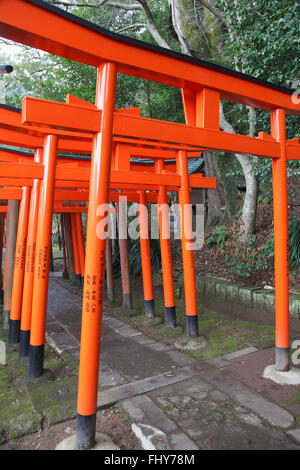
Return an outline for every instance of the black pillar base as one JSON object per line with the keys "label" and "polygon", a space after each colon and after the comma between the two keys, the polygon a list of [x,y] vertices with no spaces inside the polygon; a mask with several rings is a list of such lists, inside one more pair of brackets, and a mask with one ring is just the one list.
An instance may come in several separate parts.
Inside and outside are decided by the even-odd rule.
{"label": "black pillar base", "polygon": [[29,356],[30,342],[30,330],[20,330],[20,338],[19,353],[19,357],[25,357]]}
{"label": "black pillar base", "polygon": [[153,318],[155,316],[155,312],[154,301],[153,299],[151,300],[145,300],[145,316],[148,318]]}
{"label": "black pillar base", "polygon": [[96,413],[86,416],[81,415],[77,412],[76,431],[76,444],[75,446],[77,450],[89,450],[95,446],[96,422]]}
{"label": "black pillar base", "polygon": [[9,323],[8,343],[10,345],[11,345],[19,343],[20,331],[20,320],[11,320],[10,318]]}
{"label": "black pillar base", "polygon": [[125,310],[131,310],[132,308],[132,298],[131,293],[127,294],[123,294],[123,306]]}
{"label": "black pillar base", "polygon": [[82,279],[80,274],[77,274],[75,275],[76,279],[76,284],[79,284],[77,285],[82,286]]}
{"label": "black pillar base", "polygon": [[175,306],[173,307],[165,307],[165,319],[166,327],[175,328],[176,326],[176,311]]}
{"label": "black pillar base", "polygon": [[37,378],[41,376],[43,372],[44,354],[44,344],[42,345],[36,346],[30,345],[29,350],[29,368],[28,372],[29,378]]}
{"label": "black pillar base", "polygon": [[290,369],[289,349],[290,348],[281,348],[276,346],[275,350],[276,364],[276,369],[280,371],[289,371]]}
{"label": "black pillar base", "polygon": [[187,335],[190,337],[199,337],[198,317],[198,315],[188,316],[188,315],[186,316],[187,322]]}

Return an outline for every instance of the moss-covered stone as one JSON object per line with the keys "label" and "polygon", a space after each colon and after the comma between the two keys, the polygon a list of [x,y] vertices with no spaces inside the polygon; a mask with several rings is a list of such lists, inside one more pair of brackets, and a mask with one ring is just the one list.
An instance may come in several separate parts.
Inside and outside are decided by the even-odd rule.
{"label": "moss-covered stone", "polygon": [[48,423],[53,424],[65,421],[76,416],[77,390],[77,378],[73,376],[69,377],[65,377],[59,380],[53,381],[48,381],[47,383],[37,384],[29,386],[31,399],[35,409],[40,413],[47,416]]}
{"label": "moss-covered stone", "polygon": [[300,391],[297,391],[293,393],[289,399],[285,404],[288,405],[300,405]]}
{"label": "moss-covered stone", "polygon": [[216,284],[216,288],[215,290],[217,299],[226,300],[227,298],[227,284],[229,284],[225,281],[219,280],[218,281]]}
{"label": "moss-covered stone", "polygon": [[[6,364],[0,366],[0,444],[9,439],[15,439],[36,432],[40,427],[45,416],[50,424],[70,419],[75,416],[77,397],[77,363],[65,352],[60,358],[46,344],[45,349],[44,373],[38,379],[29,379],[28,374],[28,358],[20,358],[18,354],[18,346],[8,347],[6,352],[7,360]],[[0,328],[0,337],[7,343],[7,332]]]}
{"label": "moss-covered stone", "polygon": [[216,292],[216,282],[214,278],[211,278],[207,276],[205,278],[205,293],[206,297],[213,297],[214,299]]}
{"label": "moss-covered stone", "polygon": [[298,294],[290,293],[289,299],[290,311],[290,315],[291,317],[296,319],[300,319],[300,294]]}
{"label": "moss-covered stone", "polygon": [[268,291],[265,289],[261,289],[259,290],[255,290],[253,293],[253,300],[252,307],[261,310],[265,310],[269,312],[273,312],[275,309],[275,296],[273,291]]}
{"label": "moss-covered stone", "polygon": [[200,275],[196,276],[196,287],[197,291],[200,295],[204,294],[205,290],[205,278],[202,276],[198,276]]}
{"label": "moss-covered stone", "polygon": [[229,302],[237,302],[239,289],[240,286],[233,283],[228,283],[226,287],[226,297]]}
{"label": "moss-covered stone", "polygon": [[255,290],[255,288],[247,287],[240,287],[238,291],[238,303],[251,307],[253,303],[252,295]]}
{"label": "moss-covered stone", "polygon": [[36,431],[40,425],[42,420],[42,415],[35,410],[30,399],[30,395],[24,386],[22,386],[22,380],[21,379],[23,371],[23,367],[21,364],[21,370],[16,366],[10,366],[11,353],[8,356],[8,361],[9,365],[0,365],[0,372],[0,443],[4,442],[5,439],[13,439]]}

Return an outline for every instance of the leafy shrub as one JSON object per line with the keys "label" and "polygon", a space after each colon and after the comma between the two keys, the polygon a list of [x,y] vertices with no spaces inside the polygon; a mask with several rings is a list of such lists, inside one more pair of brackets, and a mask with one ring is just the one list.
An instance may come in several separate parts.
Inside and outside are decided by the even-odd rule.
{"label": "leafy shrub", "polygon": [[[245,279],[250,277],[251,273],[263,270],[273,269],[274,263],[274,233],[272,231],[263,245],[258,249],[255,235],[251,237],[247,244],[243,246],[239,246],[231,253],[224,256],[222,263],[228,267],[231,274],[235,274]],[[289,221],[289,265],[291,270],[297,270],[300,266],[300,220],[295,220]]]}
{"label": "leafy shrub", "polygon": [[210,233],[206,235],[206,244],[210,246],[212,245],[216,245],[217,247],[222,249],[223,248],[225,243],[228,239],[228,236],[225,225],[221,225],[216,227],[210,232]]}

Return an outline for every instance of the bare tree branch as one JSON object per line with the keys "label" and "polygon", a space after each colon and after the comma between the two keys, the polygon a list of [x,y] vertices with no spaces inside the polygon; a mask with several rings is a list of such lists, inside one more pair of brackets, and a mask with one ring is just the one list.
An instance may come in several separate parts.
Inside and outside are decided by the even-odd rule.
{"label": "bare tree branch", "polygon": [[110,2],[106,0],[100,1],[97,3],[91,3],[72,1],[74,2],[67,2],[59,0],[52,0],[50,3],[54,5],[59,5],[67,7],[81,7],[98,8],[102,6],[107,6],[125,10],[140,10],[143,8],[137,3],[126,3],[114,2]]}
{"label": "bare tree branch", "polygon": [[147,0],[137,0],[140,4],[143,9],[147,19],[148,28],[150,33],[154,39],[160,46],[165,48],[170,49],[170,47],[163,37],[162,37],[157,28],[152,14],[150,9],[146,1]]}
{"label": "bare tree branch", "polygon": [[[137,0],[139,3],[123,3],[105,0],[100,1],[96,3],[79,2],[75,0],[67,2],[63,0],[52,0],[51,4],[55,5],[59,5],[67,7],[80,7],[99,8],[102,6],[107,6],[120,9],[127,10],[143,10],[147,19],[147,25],[150,33],[154,39],[160,46],[165,48],[170,49],[170,47],[163,37],[162,37],[157,28],[152,14],[148,4],[147,4],[146,0]],[[123,29],[123,31],[130,28],[131,26]]]}
{"label": "bare tree branch", "polygon": [[222,14],[212,5],[207,1],[205,0],[195,0],[199,3],[206,8],[223,23],[226,25],[228,25],[227,24]]}
{"label": "bare tree branch", "polygon": [[206,32],[204,27],[200,24],[197,12],[196,4],[197,3],[195,2],[199,0],[195,0],[193,1],[194,9],[194,15],[196,23],[198,27],[202,34],[208,49],[210,52],[211,54],[211,46],[209,41],[207,37],[207,32]]}
{"label": "bare tree branch", "polygon": [[186,41],[182,32],[181,24],[180,19],[180,14],[178,11],[177,5],[176,1],[172,0],[168,0],[171,9],[172,19],[173,26],[178,38],[178,40],[180,44],[182,52],[183,53],[187,55],[191,55],[188,45]]}
{"label": "bare tree branch", "polygon": [[147,25],[146,23],[134,23],[136,24],[129,25],[118,30],[115,32],[120,33],[130,29],[145,27],[146,29]]}
{"label": "bare tree branch", "polygon": [[[241,166],[244,174],[246,186],[246,192],[243,205],[242,214],[242,223],[240,229],[241,242],[244,243],[248,242],[250,235],[254,234],[257,208],[258,192],[258,180],[253,170],[253,166],[248,156],[247,155],[235,153],[234,154]],[[222,102],[220,100],[220,128],[229,133],[235,133],[233,126],[227,121],[224,114]],[[249,112],[252,108],[249,107]]]}

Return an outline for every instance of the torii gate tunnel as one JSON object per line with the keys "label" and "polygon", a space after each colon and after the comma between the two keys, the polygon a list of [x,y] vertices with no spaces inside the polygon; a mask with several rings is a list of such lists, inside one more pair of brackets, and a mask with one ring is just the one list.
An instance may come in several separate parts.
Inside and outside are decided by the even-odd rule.
{"label": "torii gate tunnel", "polygon": [[[289,273],[288,248],[287,159],[300,159],[300,147],[298,139],[286,141],[286,114],[300,115],[300,104],[292,99],[292,91],[284,88],[228,69],[110,32],[53,6],[38,0],[7,0],[0,3],[0,33],[2,37],[98,68],[95,106],[76,106],[69,103],[62,104],[27,98],[23,103],[22,124],[44,128],[44,176],[34,174],[37,179],[54,173],[59,142],[66,133],[75,131],[82,134],[78,141],[77,153],[87,140],[91,141],[92,158],[89,173],[89,192],[83,297],[90,300],[83,303],[77,415],[76,447],[81,450],[93,447],[95,436],[103,285],[106,242],[96,236],[96,228],[103,215],[98,215],[97,207],[108,203],[112,177],[117,175],[110,169],[118,162],[120,170],[118,184],[130,182],[144,190],[149,182],[149,174],[135,176],[127,169],[128,160],[121,154],[112,158],[113,139],[130,137],[140,147],[151,140],[165,150],[173,148],[176,158],[176,173],[163,175],[163,168],[157,163],[158,175],[152,175],[158,186],[175,186],[178,190],[180,206],[188,204],[191,184],[187,167],[187,152],[191,149],[232,152],[272,159],[273,171],[274,234],[275,250],[275,292],[276,368],[283,371],[289,370]],[[181,88],[186,121],[185,125],[127,115],[115,112],[117,73],[131,75]],[[256,137],[232,134],[219,130],[219,104],[222,99],[269,111],[271,123],[271,135],[262,132]],[[193,254],[183,248],[184,277],[188,295],[187,316],[191,320],[196,320],[193,258]],[[40,283],[40,291],[33,289],[33,317],[44,316],[47,283]],[[40,371],[43,354],[43,331],[39,331],[33,343],[31,363],[33,371]],[[53,210],[54,184],[43,192],[40,208],[48,222]],[[44,231],[38,229],[37,236],[41,247],[46,240]],[[93,286],[93,296],[89,295]]]}

